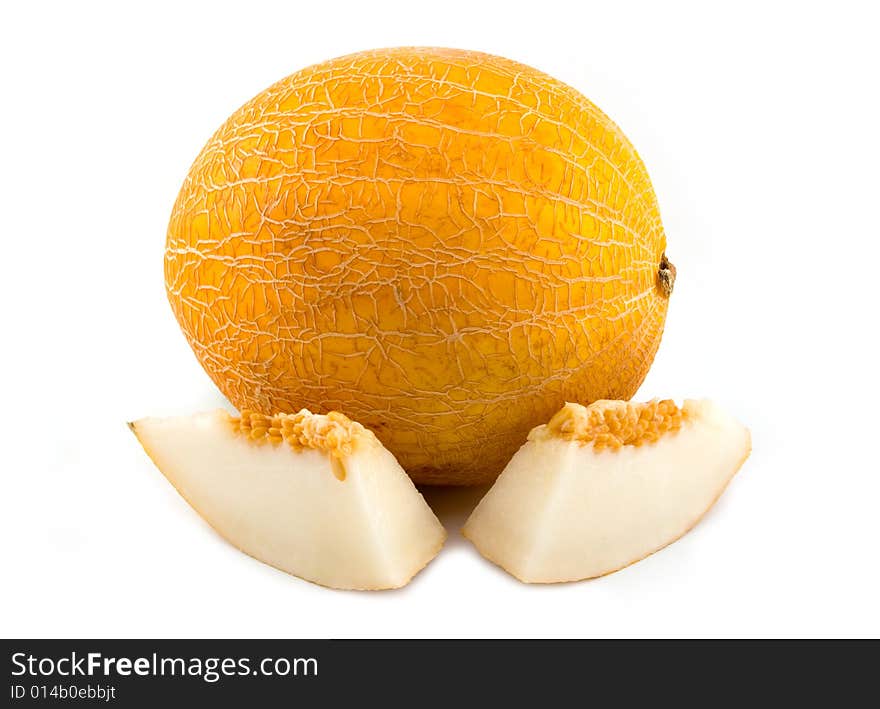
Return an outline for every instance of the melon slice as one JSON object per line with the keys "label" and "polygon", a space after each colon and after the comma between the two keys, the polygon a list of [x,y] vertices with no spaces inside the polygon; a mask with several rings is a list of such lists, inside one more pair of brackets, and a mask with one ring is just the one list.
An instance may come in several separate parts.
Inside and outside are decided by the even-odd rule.
{"label": "melon slice", "polygon": [[370,431],[340,414],[315,415],[304,409],[296,414],[271,416],[244,411],[239,419],[221,410],[184,417],[143,419],[129,424],[151,459],[186,500],[221,535],[243,552],[286,572],[321,585],[342,589],[385,589],[403,586],[438,553],[446,537],[445,530],[392,454],[384,448]]}
{"label": "melon slice", "polygon": [[627,566],[674,542],[693,527],[718,498],[750,453],[750,432],[709,400],[687,400],[680,409],[672,400],[644,402],[598,401],[587,407],[568,403],[545,425],[536,427],[466,522],[463,532],[484,556],[526,583],[550,583],[599,577]]}

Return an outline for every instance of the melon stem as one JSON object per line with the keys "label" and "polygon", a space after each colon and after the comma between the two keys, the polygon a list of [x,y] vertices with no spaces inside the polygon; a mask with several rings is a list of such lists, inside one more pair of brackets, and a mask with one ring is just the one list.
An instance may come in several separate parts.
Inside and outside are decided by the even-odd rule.
{"label": "melon stem", "polygon": [[669,261],[664,251],[661,257],[658,273],[658,280],[660,289],[664,296],[668,298],[672,294],[676,276],[676,267]]}

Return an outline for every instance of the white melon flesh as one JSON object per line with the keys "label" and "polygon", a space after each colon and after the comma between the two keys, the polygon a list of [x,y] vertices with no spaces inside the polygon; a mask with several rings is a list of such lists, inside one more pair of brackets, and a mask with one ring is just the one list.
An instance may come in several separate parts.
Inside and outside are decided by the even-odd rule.
{"label": "white melon flesh", "polygon": [[340,589],[385,589],[403,586],[439,552],[447,533],[399,464],[368,430],[338,414],[315,415],[304,410],[296,415],[269,417],[245,413],[240,420],[220,410],[187,417],[142,420],[129,424],[151,459],[177,490],[217,532],[242,551],[277,568],[317,584]]}
{"label": "white melon flesh", "polygon": [[691,529],[719,497],[751,451],[748,430],[708,400],[687,400],[680,409],[671,401],[634,404],[618,401],[600,401],[586,407],[568,403],[548,424],[534,429],[466,522],[463,532],[484,556],[526,583],[553,583],[597,577],[619,570],[670,544]]}

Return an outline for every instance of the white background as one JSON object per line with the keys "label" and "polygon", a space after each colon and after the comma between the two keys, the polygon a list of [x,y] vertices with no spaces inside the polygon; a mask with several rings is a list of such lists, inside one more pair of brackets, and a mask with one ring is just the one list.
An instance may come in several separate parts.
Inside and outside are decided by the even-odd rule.
{"label": "white background", "polygon": [[[156,4],[4,3],[0,23],[0,207],[3,383],[0,632],[7,636],[417,636],[880,636],[880,494],[877,327],[880,182],[877,17],[871,3],[699,3],[551,2],[248,2]],[[718,400],[753,429],[754,453],[719,504],[694,533],[641,563],[599,581],[548,587],[523,586],[480,558],[457,531],[480,491],[434,491],[428,497],[452,535],[443,553],[404,590],[371,594],[329,591],[280,573],[238,553],[211,531],[155,470],[124,424],[134,417],[192,412],[224,404],[181,336],[165,299],[161,264],[166,224],[174,198],[191,161],[215,128],[239,105],[277,79],[314,62],[360,49],[403,44],[460,46],[502,54],[540,68],[581,90],[618,122],[639,150],[654,180],[678,277],[662,346],[639,397],[708,395]]]}

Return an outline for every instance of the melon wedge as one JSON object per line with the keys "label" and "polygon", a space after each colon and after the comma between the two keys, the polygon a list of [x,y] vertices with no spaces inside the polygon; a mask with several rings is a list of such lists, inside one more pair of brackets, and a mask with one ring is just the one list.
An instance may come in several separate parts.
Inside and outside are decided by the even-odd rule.
{"label": "melon wedge", "polygon": [[545,425],[536,427],[470,516],[462,532],[483,555],[525,583],[551,583],[599,577],[627,566],[674,542],[692,528],[719,497],[751,451],[749,431],[709,400],[686,400],[681,408],[669,400],[640,403],[601,400],[587,407],[568,403]]}
{"label": "melon wedge", "polygon": [[340,414],[316,415],[304,410],[292,415],[266,416],[248,411],[236,418],[221,410],[185,417],[143,419],[129,424],[153,462],[194,509],[222,536],[242,551],[274,567],[317,584],[340,589],[378,590],[403,586],[438,553],[446,537],[445,530],[399,464],[370,431]]}

